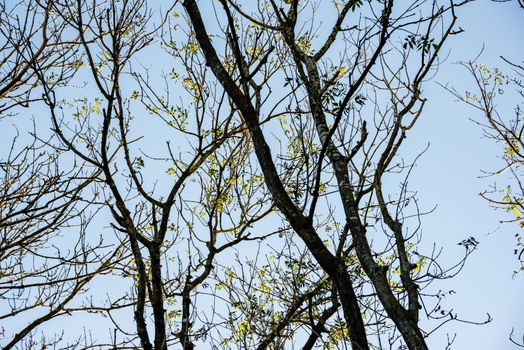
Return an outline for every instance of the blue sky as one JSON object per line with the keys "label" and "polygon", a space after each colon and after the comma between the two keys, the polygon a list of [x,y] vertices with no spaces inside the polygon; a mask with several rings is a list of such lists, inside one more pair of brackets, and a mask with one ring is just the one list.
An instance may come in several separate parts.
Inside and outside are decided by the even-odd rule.
{"label": "blue sky", "polygon": [[[507,341],[512,326],[518,335],[524,333],[524,304],[521,299],[524,292],[524,276],[512,277],[516,264],[513,252],[515,241],[514,234],[519,231],[518,224],[499,225],[499,221],[510,218],[510,213],[493,210],[478,194],[495,181],[503,188],[507,179],[503,176],[496,178],[479,178],[482,174],[481,170],[496,170],[503,162],[496,157],[501,155],[503,146],[481,137],[481,129],[468,118],[479,120],[482,116],[476,111],[463,105],[434,82],[449,84],[459,90],[471,89],[472,81],[465,69],[454,63],[473,59],[483,50],[478,62],[510,71],[500,58],[501,54],[510,60],[522,62],[524,55],[524,11],[519,9],[515,3],[498,4],[490,1],[477,1],[459,10],[459,25],[466,31],[449,41],[450,54],[434,81],[426,86],[425,92],[429,99],[428,109],[411,135],[409,145],[413,150],[422,149],[429,141],[430,149],[419,161],[410,185],[418,190],[422,206],[426,208],[437,205],[436,211],[423,219],[424,244],[435,243],[444,247],[444,256],[451,261],[462,252],[456,242],[473,235],[480,243],[477,250],[470,258],[461,274],[455,278],[438,285],[455,290],[456,294],[449,298],[449,304],[461,317],[474,321],[482,321],[487,311],[494,318],[493,322],[482,327],[455,323],[448,324],[447,331],[459,333],[453,349],[511,349],[518,348]],[[443,340],[433,337],[429,343],[440,349]],[[511,103],[500,107],[507,110],[514,107]]]}
{"label": "blue sky", "polygon": [[[517,334],[524,334],[524,276],[512,277],[516,263],[513,253],[515,243],[514,234],[520,229],[514,224],[499,225],[499,221],[507,219],[510,214],[501,210],[495,212],[478,194],[494,182],[493,178],[480,178],[483,170],[494,170],[502,164],[499,158],[503,147],[481,137],[481,129],[468,118],[480,119],[478,112],[460,103],[436,83],[449,84],[459,90],[470,89],[473,82],[465,69],[455,63],[475,58],[483,50],[478,61],[487,65],[508,68],[498,56],[503,55],[509,59],[518,61],[524,59],[524,12],[513,3],[500,4],[485,0],[480,0],[458,10],[458,25],[466,31],[446,42],[449,56],[442,64],[437,76],[423,88],[429,101],[424,114],[410,134],[402,152],[406,159],[411,159],[430,143],[428,151],[420,158],[410,181],[410,187],[418,192],[421,207],[426,210],[437,206],[435,212],[423,218],[423,245],[429,248],[434,244],[444,249],[442,264],[452,265],[464,250],[457,243],[473,235],[480,243],[477,250],[470,258],[461,274],[453,279],[433,284],[433,289],[453,289],[456,293],[448,298],[444,306],[452,307],[462,319],[481,322],[489,311],[494,321],[484,327],[452,322],[430,339],[430,349],[440,349],[444,348],[446,332],[459,334],[452,349],[470,349],[483,350],[516,348],[507,339],[513,326]],[[145,121],[144,126],[154,129],[155,123]],[[505,177],[495,179],[500,184],[504,184]],[[95,285],[100,288],[106,287],[103,281]],[[154,149],[156,145],[149,144],[144,147]],[[79,91],[84,96],[91,92]],[[107,216],[100,219],[111,219]]]}

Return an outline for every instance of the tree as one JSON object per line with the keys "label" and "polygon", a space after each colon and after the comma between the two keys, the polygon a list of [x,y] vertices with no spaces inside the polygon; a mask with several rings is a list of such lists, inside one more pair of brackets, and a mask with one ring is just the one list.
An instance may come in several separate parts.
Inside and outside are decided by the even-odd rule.
{"label": "tree", "polygon": [[[476,90],[469,91],[462,93],[452,88],[446,88],[461,101],[481,112],[484,120],[476,123],[483,129],[483,136],[503,146],[501,157],[503,164],[499,169],[487,172],[487,175],[498,178],[506,174],[510,174],[509,183],[502,188],[495,183],[493,187],[479,194],[496,208],[503,209],[512,213],[508,222],[518,222],[520,227],[524,227],[522,214],[524,210],[523,206],[524,190],[521,183],[524,158],[522,152],[523,147],[522,132],[524,127],[522,98],[524,97],[524,86],[522,80],[524,76],[524,67],[504,59],[513,71],[513,75],[506,75],[500,69],[488,67],[482,64],[472,61],[462,64],[472,76]],[[515,274],[521,272],[524,267],[524,246],[520,234],[516,233],[517,244],[514,253],[517,257],[520,265]],[[508,99],[510,108],[504,108],[503,98]]]}
{"label": "tree", "polygon": [[[173,54],[183,65],[186,77],[179,82],[174,70],[168,73],[148,68],[141,69],[134,66],[153,41],[157,41],[166,21],[164,16],[158,24],[152,23],[152,13],[144,1],[108,1],[101,4],[87,4],[80,0],[55,6],[56,11],[69,19],[70,29],[77,33],[82,51],[81,65],[89,74],[79,76],[79,83],[96,91],[93,96],[69,101],[37,70],[56,135],[64,148],[86,163],[85,167],[96,174],[102,202],[113,216],[112,226],[119,239],[132,256],[128,265],[122,267],[122,276],[133,279],[132,293],[123,295],[120,304],[104,308],[109,315],[126,307],[133,308],[135,332],[121,331],[129,326],[129,318],[120,324],[115,316],[111,318],[124,339],[114,346],[135,346],[137,340],[142,349],[166,349],[176,341],[185,349],[192,349],[199,334],[207,331],[193,329],[195,301],[213,270],[216,258],[242,242],[263,239],[275,233],[252,234],[249,229],[273,210],[267,195],[261,189],[261,179],[249,173],[249,147],[243,126],[235,114],[221,109],[221,98],[213,88],[204,84],[205,72],[190,55],[192,48],[188,46],[183,52],[174,52],[170,45],[160,46],[169,54]],[[161,155],[162,134],[156,130],[147,132],[139,118],[152,118],[156,128],[164,128],[166,139],[164,150]],[[171,84],[185,88],[185,101],[177,103]],[[161,89],[149,77],[158,74],[165,80]],[[155,145],[149,152],[143,139]],[[170,139],[185,140],[172,145]]]}
{"label": "tree", "polygon": [[[1,318],[12,323],[7,329],[11,332],[16,324],[21,326],[3,345],[3,349],[11,349],[22,345],[28,348],[35,346],[54,346],[61,341],[63,334],[35,339],[34,331],[45,322],[70,313],[70,303],[86,292],[86,285],[97,275],[108,273],[121,256],[121,249],[117,248],[108,252],[104,248],[105,243],[102,239],[93,242],[86,232],[93,215],[81,196],[85,188],[93,181],[93,177],[87,177],[80,171],[62,169],[59,153],[47,155],[35,142],[18,150],[14,142],[7,158],[0,163],[0,172],[2,176],[0,230],[0,299],[3,305]],[[66,238],[70,245],[65,246],[59,242]],[[25,322],[26,317],[32,321]]]}
{"label": "tree", "polygon": [[[440,5],[436,2],[415,2],[397,10],[392,1],[374,2],[351,1],[333,3],[338,15],[330,30],[316,32],[317,24],[310,20],[318,5],[314,2],[293,0],[283,4],[272,1],[254,6],[243,6],[235,1],[219,0],[221,13],[216,19],[220,28],[227,28],[221,43],[217,43],[218,35],[210,33],[195,0],[185,0],[183,4],[206,63],[232,101],[231,109],[238,111],[246,124],[264,178],[276,206],[336,287],[353,349],[369,349],[369,342],[353,279],[341,255],[345,252],[354,251],[381,304],[410,349],[426,349],[425,336],[418,325],[421,302],[420,285],[423,279],[414,272],[419,266],[411,255],[409,241],[413,236],[405,223],[405,209],[410,199],[404,181],[397,199],[386,193],[383,184],[384,178],[391,172],[410,172],[410,166],[394,160],[408,132],[422,113],[425,101],[421,87],[436,62],[439,52],[450,35],[454,34],[455,8],[461,4]],[[333,251],[326,247],[315,225],[321,190],[325,186],[339,197],[345,229],[334,239],[339,242]],[[282,132],[291,138],[290,147],[296,147],[295,156],[278,167],[260,123],[262,116],[287,113],[293,121],[292,127]],[[388,241],[384,250],[393,255],[390,263],[381,263],[379,249],[371,247],[369,236],[374,227],[369,221],[375,219]],[[273,87],[280,84],[284,100],[272,98]],[[346,49],[337,55],[328,55],[335,42]],[[399,270],[399,283],[391,283],[392,265]],[[406,35],[403,45],[395,44],[400,32]],[[226,47],[226,53],[219,56],[217,47]],[[417,11],[428,10],[428,14],[418,17]],[[369,132],[367,124],[373,124],[374,130]],[[346,27],[353,17],[355,25]],[[289,178],[297,181],[291,185]]]}
{"label": "tree", "polygon": [[[30,135],[25,135],[16,128],[13,136],[7,124],[12,118],[24,124],[17,113],[20,107],[27,108],[36,104],[42,98],[36,97],[39,85],[35,67],[43,74],[47,75],[50,83],[57,87],[66,84],[73,71],[67,64],[74,55],[74,46],[64,43],[62,35],[65,25],[52,14],[52,0],[45,5],[32,1],[11,3],[3,1],[0,5],[0,116],[2,124],[2,152],[0,156],[0,265],[0,318],[3,322],[2,333],[2,349],[56,346],[62,339],[60,332],[44,334],[38,339],[36,332],[46,321],[71,313],[70,305],[86,292],[86,286],[94,276],[108,272],[120,257],[121,249],[105,251],[103,239],[93,241],[86,233],[94,212],[83,196],[96,175],[87,173],[81,169],[82,163],[73,161],[69,166],[62,150],[53,151],[49,145],[55,139],[36,129],[36,122],[29,131]],[[68,242],[67,247],[60,243],[66,237]]]}
{"label": "tree", "polygon": [[[455,9],[469,2],[416,1],[402,5],[388,1],[333,1],[331,26],[318,23],[316,13],[323,2],[306,0],[256,2],[244,5],[232,0],[213,1],[215,18],[194,0],[172,3],[163,11],[153,9],[146,0],[68,1],[49,2],[44,9],[64,28],[56,38],[67,49],[58,61],[29,60],[27,74],[49,112],[53,135],[48,139],[43,128],[34,132],[49,154],[60,154],[43,165],[73,162],[72,172],[45,172],[51,186],[37,198],[57,204],[60,226],[49,230],[66,232],[71,223],[84,223],[82,213],[93,207],[94,219],[105,223],[104,245],[84,247],[82,229],[79,244],[62,242],[92,254],[94,270],[74,270],[92,263],[69,258],[70,271],[85,271],[72,277],[80,293],[91,279],[103,275],[114,283],[105,302],[88,298],[77,305],[59,307],[56,315],[80,311],[106,316],[112,324],[111,339],[85,336],[70,347],[167,349],[175,345],[190,350],[202,343],[220,349],[278,349],[304,347],[369,349],[378,347],[427,349],[426,338],[447,321],[460,321],[455,313],[442,309],[443,291],[431,294],[427,286],[439,278],[449,278],[458,272],[477,244],[473,238],[462,242],[466,254],[453,269],[440,267],[438,253],[419,250],[421,210],[407,183],[417,156],[404,160],[400,151],[426,105],[423,87],[436,71],[445,42],[455,33]],[[421,315],[434,321],[422,328]],[[40,182],[29,190],[39,194]],[[81,86],[82,97],[71,93]],[[56,251],[50,259],[63,257]]]}
{"label": "tree", "polygon": [[[37,64],[42,73],[49,71],[54,81],[58,84],[63,83],[71,73],[71,68],[64,62],[69,62],[75,48],[71,42],[66,42],[63,37],[64,23],[58,20],[51,11],[54,1],[49,1],[45,4],[31,0],[13,2],[4,0],[0,4],[0,97],[2,101],[0,108],[0,116],[5,117],[10,109],[18,106],[27,107],[30,102],[34,102],[40,98],[32,95],[38,82],[32,68]],[[53,69],[58,67],[62,69]]]}

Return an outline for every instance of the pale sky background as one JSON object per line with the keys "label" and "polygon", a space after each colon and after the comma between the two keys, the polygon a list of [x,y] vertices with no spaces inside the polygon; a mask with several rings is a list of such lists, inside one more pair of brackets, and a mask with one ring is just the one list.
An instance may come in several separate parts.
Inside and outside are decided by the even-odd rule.
{"label": "pale sky background", "polygon": [[[495,211],[478,194],[494,182],[495,178],[481,179],[482,170],[496,170],[502,163],[497,157],[501,155],[503,147],[481,137],[481,129],[468,118],[481,119],[478,112],[458,102],[437,83],[449,84],[459,90],[472,89],[472,80],[464,68],[456,64],[459,60],[473,59],[485,47],[479,62],[491,66],[497,66],[509,72],[509,68],[498,57],[502,55],[513,61],[522,61],[524,57],[524,12],[514,3],[499,4],[486,0],[479,0],[458,10],[458,25],[466,31],[450,39],[446,44],[449,51],[449,58],[442,64],[436,79],[425,85],[424,92],[428,99],[426,111],[410,134],[401,152],[405,158],[413,157],[430,143],[430,148],[418,162],[410,181],[410,188],[418,191],[418,197],[421,208],[426,210],[438,206],[434,213],[423,218],[423,245],[430,247],[433,243],[444,248],[442,263],[453,264],[464,250],[456,243],[473,235],[480,243],[477,250],[470,258],[461,274],[453,279],[435,284],[433,288],[452,289],[456,292],[443,306],[451,306],[464,320],[483,321],[489,312],[494,320],[488,325],[476,326],[454,322],[446,324],[445,329],[429,339],[430,349],[444,349],[446,332],[458,334],[452,349],[467,350],[518,349],[507,340],[513,326],[518,336],[524,334],[524,274],[513,278],[513,272],[517,265],[513,252],[515,245],[514,235],[519,229],[517,224],[499,225],[499,221],[510,218],[511,214],[501,210]],[[505,178],[500,177],[495,180],[503,187]],[[80,327],[81,318],[74,318]],[[57,325],[63,321],[56,320]]]}
{"label": "pale sky background", "polygon": [[[411,181],[411,188],[418,190],[421,206],[428,209],[433,205],[438,205],[436,212],[423,218],[424,245],[434,242],[445,247],[444,260],[456,258],[461,252],[458,242],[472,235],[480,242],[477,250],[470,258],[461,274],[454,279],[442,282],[442,289],[453,289],[457,293],[449,298],[449,305],[463,318],[475,321],[482,321],[488,311],[494,320],[488,325],[478,326],[456,323],[448,323],[446,331],[459,334],[452,349],[475,349],[480,350],[503,349],[518,349],[507,340],[512,327],[520,338],[524,331],[524,276],[512,277],[516,264],[513,252],[515,241],[514,235],[519,229],[517,224],[498,225],[499,220],[511,218],[511,214],[500,210],[495,212],[478,194],[487,188],[495,179],[481,179],[482,170],[496,170],[503,162],[496,157],[502,154],[502,146],[481,137],[481,129],[468,118],[480,120],[481,115],[475,110],[455,101],[454,97],[444,91],[436,82],[453,86],[460,90],[472,89],[472,81],[465,69],[454,63],[473,59],[485,48],[478,61],[489,66],[497,66],[509,72],[509,68],[499,59],[500,54],[513,61],[522,62],[524,57],[524,11],[519,9],[515,3],[498,4],[490,1],[477,1],[457,11],[458,25],[466,31],[447,42],[450,54],[434,81],[426,85],[425,93],[428,98],[428,109],[409,138],[409,148],[421,150],[429,141],[430,149],[419,161]],[[430,340],[430,348],[441,349],[444,340],[433,336]],[[503,189],[506,178],[500,177],[495,180]],[[514,106],[501,106],[511,110]]]}

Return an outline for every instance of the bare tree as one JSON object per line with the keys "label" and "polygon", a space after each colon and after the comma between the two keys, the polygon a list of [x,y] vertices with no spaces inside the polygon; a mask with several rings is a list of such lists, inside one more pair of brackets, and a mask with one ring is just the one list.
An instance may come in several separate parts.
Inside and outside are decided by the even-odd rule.
{"label": "bare tree", "polygon": [[[37,71],[51,116],[54,131],[61,142],[61,146],[86,163],[85,168],[97,174],[96,179],[103,204],[110,210],[114,220],[111,226],[133,259],[121,266],[121,275],[134,281],[132,292],[124,295],[119,304],[104,308],[103,312],[109,314],[121,341],[111,343],[95,343],[91,346],[140,347],[144,349],[167,349],[171,344],[178,343],[185,349],[193,349],[195,341],[205,336],[212,324],[196,319],[199,315],[195,300],[209,287],[206,281],[213,271],[216,258],[243,242],[264,239],[275,232],[252,233],[251,229],[274,209],[263,189],[262,178],[249,173],[250,148],[243,125],[236,114],[222,107],[225,99],[213,86],[206,83],[205,69],[193,58],[191,45],[181,51],[175,50],[162,33],[168,20],[165,15],[158,15],[158,23],[154,23],[157,13],[149,9],[146,2],[141,0],[96,2],[88,3],[79,0],[74,3],[56,4],[53,8],[69,20],[70,27],[79,37],[83,67],[89,74],[78,76],[78,85],[93,89],[94,95],[70,101],[60,98],[60,90],[48,83],[46,77]],[[181,73],[137,65],[149,49],[165,50],[166,56],[174,55],[182,65]],[[130,319],[111,316],[123,308],[132,308],[136,331],[129,331]],[[155,130],[147,130],[145,118],[155,125]],[[186,94],[175,95],[173,86],[184,90]],[[177,102],[179,95],[184,96],[185,101]]]}
{"label": "bare tree", "polygon": [[32,68],[37,64],[43,75],[49,73],[49,78],[56,83],[64,83],[74,70],[74,60],[70,60],[74,55],[74,41],[69,41],[64,33],[64,23],[52,11],[54,1],[41,2],[33,0],[25,0],[21,1],[1,1],[0,6],[0,96],[1,100],[0,109],[0,117],[6,115],[9,109],[18,106],[28,107],[29,103],[39,99],[34,93],[38,80]]}
{"label": "bare tree", "polygon": [[[10,258],[1,261],[20,287],[0,289],[13,306],[7,318],[46,306],[47,313],[14,336],[7,347],[56,346],[64,338],[36,341],[35,330],[52,317],[83,312],[105,316],[112,323],[111,338],[78,334],[65,347],[166,349],[176,346],[189,350],[204,344],[223,349],[325,348],[392,348],[427,349],[426,339],[447,322],[461,320],[441,303],[445,293],[427,288],[436,279],[454,277],[478,243],[472,238],[464,240],[465,257],[449,269],[439,265],[439,249],[424,253],[420,248],[422,210],[408,181],[418,156],[402,157],[401,149],[427,103],[422,87],[435,74],[445,42],[455,33],[455,8],[467,4],[420,0],[398,5],[392,1],[343,1],[330,4],[331,23],[317,14],[323,2],[313,0],[263,1],[244,4],[233,0],[218,0],[205,5],[192,0],[175,1],[161,11],[146,0],[64,1],[24,3],[31,26],[9,25],[11,32],[31,36],[25,41],[8,40],[8,52],[23,53],[18,60],[5,59],[10,76],[5,81],[18,80],[1,96],[14,114],[29,102],[42,99],[50,115],[52,133],[37,125],[30,146],[12,148],[3,164],[6,215],[1,216],[4,249]],[[101,274],[111,282],[105,302],[87,295],[89,282]],[[103,221],[103,241],[87,240],[90,224]],[[40,263],[22,272],[30,243]],[[16,20],[20,7],[5,14],[10,21]],[[422,316],[432,320],[425,329],[419,326]],[[63,248],[52,250],[55,238]],[[60,239],[73,230],[78,236]],[[24,303],[15,303],[27,292]]]}
{"label": "bare tree", "polygon": [[[249,5],[225,0],[216,2],[216,25],[224,31],[211,32],[196,1],[186,0],[183,5],[206,63],[230,98],[232,104],[231,109],[239,112],[247,126],[261,170],[276,206],[336,287],[353,349],[368,349],[370,345],[353,279],[341,255],[345,251],[354,251],[382,306],[410,349],[426,349],[425,335],[418,324],[422,303],[421,286],[425,278],[437,277],[429,272],[422,277],[413,272],[419,268],[410,250],[410,240],[415,237],[417,230],[411,231],[404,221],[418,213],[407,214],[405,207],[414,200],[407,190],[407,181],[400,180],[400,193],[387,192],[383,185],[386,176],[396,173],[409,174],[411,167],[398,159],[398,151],[422,112],[426,100],[422,92],[422,84],[432,74],[439,52],[450,35],[456,34],[454,9],[462,4],[419,1],[395,6],[392,1],[377,2],[347,1],[333,4],[338,15],[328,31],[312,19],[320,4],[313,1],[271,1]],[[326,197],[332,200],[338,196],[341,209],[337,213],[346,229],[341,231],[334,250],[327,249],[315,224],[320,214],[319,203],[322,186],[335,195]],[[288,115],[294,122],[289,128],[282,127],[280,134],[290,135],[289,147],[297,149],[292,159],[277,154],[280,164],[275,161],[275,148],[271,146],[260,122],[266,115]],[[372,247],[370,234],[375,230],[384,232],[385,248]],[[391,270],[399,272],[399,282],[391,283]],[[383,251],[391,252],[393,258],[387,264],[383,259]],[[221,57],[218,52],[223,46],[228,50]],[[282,100],[274,96],[275,85]]]}
{"label": "bare tree", "polygon": [[[66,171],[59,164],[59,154],[48,154],[34,142],[18,151],[14,141],[8,155],[0,164],[2,177],[0,217],[0,296],[2,311],[0,318],[8,322],[3,349],[9,349],[22,345],[27,348],[35,346],[53,346],[63,339],[59,331],[56,336],[43,337],[37,340],[33,339],[34,331],[45,322],[59,316],[68,315],[71,302],[85,292],[87,284],[98,274],[108,273],[112,266],[121,256],[121,249],[105,250],[103,240],[91,240],[86,231],[92,216],[82,197],[85,188],[93,181],[93,177],[86,177],[82,172],[74,169]],[[69,243],[65,245],[59,242],[65,239]],[[20,329],[12,328],[18,324]]]}
{"label": "bare tree", "polygon": [[[489,189],[480,194],[485,199],[494,207],[511,212],[511,216],[506,222],[517,222],[521,228],[524,227],[523,215],[524,211],[523,203],[524,193],[522,182],[522,168],[524,161],[522,132],[524,128],[523,112],[524,108],[524,85],[522,80],[524,76],[524,66],[504,60],[512,69],[512,75],[506,75],[500,69],[491,67],[472,61],[461,64],[469,71],[475,83],[476,90],[469,91],[462,93],[453,88],[445,87],[449,91],[461,101],[481,112],[484,118],[480,121],[474,121],[483,129],[483,136],[502,146],[501,153],[502,166],[498,169],[486,172],[486,176],[501,178],[509,173],[509,181],[501,187],[495,184]],[[521,235],[516,233],[516,245],[514,253],[517,257],[520,265],[515,274],[519,273],[524,267],[524,244],[521,239]]]}
{"label": "bare tree", "polygon": [[[64,41],[64,22],[52,12],[53,1],[42,3],[35,1],[4,2],[0,3],[0,114],[2,133],[2,151],[0,155],[0,316],[3,325],[1,345],[3,349],[44,347],[52,347],[62,344],[63,335],[60,331],[50,332],[39,337],[35,334],[47,322],[59,316],[70,315],[69,307],[83,295],[89,282],[98,274],[108,273],[114,262],[121,258],[120,248],[105,250],[103,240],[97,237],[93,239],[87,233],[89,223],[96,212],[83,197],[96,175],[83,171],[81,162],[71,158],[67,160],[61,150],[55,150],[48,145],[54,141],[45,131],[37,130],[36,122],[32,129],[14,128],[14,137],[9,131],[8,122],[25,124],[26,115],[9,116],[22,113],[20,107],[37,107],[39,84],[35,67],[54,86],[64,86],[74,72],[75,45]],[[68,244],[61,244],[65,238]]]}

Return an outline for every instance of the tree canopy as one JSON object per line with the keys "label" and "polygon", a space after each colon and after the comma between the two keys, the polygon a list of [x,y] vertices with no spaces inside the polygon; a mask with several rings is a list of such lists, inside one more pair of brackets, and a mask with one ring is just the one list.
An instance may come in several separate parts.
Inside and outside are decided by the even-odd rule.
{"label": "tree canopy", "polygon": [[[446,338],[450,325],[467,324],[490,327],[489,309],[480,304],[476,319],[461,316],[448,301],[456,291],[441,287],[442,280],[455,281],[480,243],[475,232],[455,239],[461,252],[444,259],[441,240],[424,235],[424,217],[440,215],[419,202],[425,188],[412,188],[411,180],[428,147],[414,150],[408,145],[433,98],[430,88],[454,45],[460,45],[463,30],[459,21],[474,1],[416,0],[404,3],[391,0],[260,0],[170,1],[124,0],[19,0],[0,3],[0,123],[8,130],[0,143],[0,346],[4,349],[316,349],[430,349],[434,337]],[[480,112],[471,131],[503,146],[501,168],[489,174],[491,179],[510,171],[509,185],[489,187],[480,195],[505,214],[505,220],[524,226],[522,174],[522,65],[506,58],[507,74],[465,56],[461,68],[472,76],[466,92],[451,84],[441,84],[440,93],[455,97]],[[515,114],[509,118],[494,102],[507,91]],[[522,267],[524,246],[518,234],[514,253]],[[508,345],[524,346],[509,328],[504,339]],[[456,337],[448,334],[444,346],[451,350]]]}

